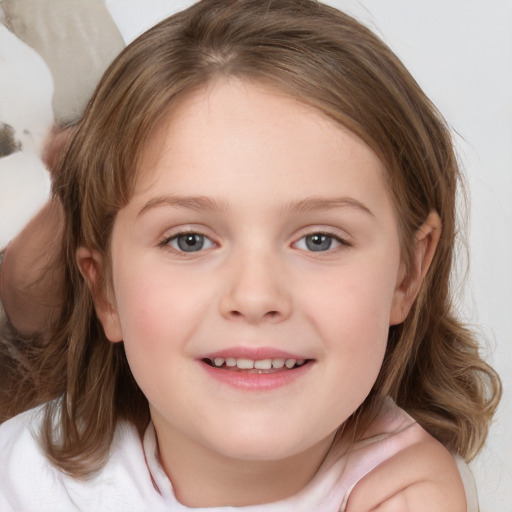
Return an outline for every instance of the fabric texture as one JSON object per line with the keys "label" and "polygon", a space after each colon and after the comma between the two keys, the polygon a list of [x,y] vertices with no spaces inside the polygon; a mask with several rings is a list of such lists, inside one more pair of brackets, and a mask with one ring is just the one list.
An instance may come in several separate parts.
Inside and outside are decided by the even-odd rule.
{"label": "fabric texture", "polygon": [[[109,460],[101,472],[89,480],[76,480],[63,473],[46,459],[35,439],[42,418],[43,408],[38,408],[19,415],[0,426],[0,511],[5,512],[93,512],[192,511],[228,512],[238,510],[245,512],[344,512],[351,489],[365,475],[380,463],[423,438],[424,430],[403,411],[389,401],[373,425],[369,437],[355,444],[349,452],[332,448],[313,479],[301,492],[289,498],[270,504],[243,507],[188,508],[177,501],[171,483],[159,463],[156,435],[153,426],[149,424],[142,442],[134,427],[124,422],[118,425]],[[476,512],[475,504],[468,507],[468,512]]]}

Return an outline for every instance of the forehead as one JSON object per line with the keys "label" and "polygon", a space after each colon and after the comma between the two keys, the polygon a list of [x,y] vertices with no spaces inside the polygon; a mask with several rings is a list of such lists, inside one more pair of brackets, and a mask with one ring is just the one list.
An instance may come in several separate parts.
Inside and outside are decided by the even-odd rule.
{"label": "forehead", "polygon": [[310,188],[313,182],[316,193],[329,193],[332,186],[344,176],[345,185],[356,181],[360,188],[381,190],[385,185],[385,167],[373,151],[357,136],[319,111],[276,89],[245,81],[222,79],[214,82],[177,102],[155,129],[143,152],[135,193],[158,189],[162,181],[169,173],[173,175],[175,188],[192,186],[205,192],[212,187],[230,192],[237,181],[243,181],[244,186],[257,187],[265,174],[271,173],[275,191],[282,193],[285,186],[300,191],[301,184]]}

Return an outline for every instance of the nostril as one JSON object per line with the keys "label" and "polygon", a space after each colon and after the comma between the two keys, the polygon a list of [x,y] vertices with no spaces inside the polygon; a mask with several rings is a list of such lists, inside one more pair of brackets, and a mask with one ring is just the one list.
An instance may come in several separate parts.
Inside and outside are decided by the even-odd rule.
{"label": "nostril", "polygon": [[266,313],[255,315],[254,316],[249,313],[245,314],[238,310],[231,310],[228,315],[233,319],[247,318],[249,320],[255,320],[256,318],[269,320],[273,320],[278,319],[281,315],[280,311],[275,310],[267,311]]}

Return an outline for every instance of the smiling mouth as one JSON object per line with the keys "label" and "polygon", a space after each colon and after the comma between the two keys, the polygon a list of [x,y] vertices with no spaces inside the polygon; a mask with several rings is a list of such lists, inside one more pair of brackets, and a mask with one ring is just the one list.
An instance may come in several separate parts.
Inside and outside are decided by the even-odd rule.
{"label": "smiling mouth", "polygon": [[310,359],[287,359],[279,358],[255,360],[245,358],[215,357],[217,358],[204,358],[202,361],[213,368],[226,370],[230,370],[235,372],[258,373],[274,373],[284,371],[288,371],[296,369],[312,362]]}

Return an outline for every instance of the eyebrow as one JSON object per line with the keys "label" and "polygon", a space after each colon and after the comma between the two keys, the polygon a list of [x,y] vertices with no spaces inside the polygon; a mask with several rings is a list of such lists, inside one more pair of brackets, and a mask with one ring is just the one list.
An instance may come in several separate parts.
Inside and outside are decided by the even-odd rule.
{"label": "eyebrow", "polygon": [[283,209],[283,213],[303,213],[347,207],[359,210],[374,217],[373,212],[368,207],[358,200],[348,197],[336,197],[332,198],[312,197],[297,201],[288,203]]}
{"label": "eyebrow", "polygon": [[199,211],[210,211],[214,212],[228,210],[228,204],[206,196],[181,196],[169,195],[167,196],[159,196],[151,199],[142,207],[137,216],[139,216],[152,209],[162,206],[166,206],[183,209],[187,209]]}
{"label": "eyebrow", "polygon": [[[216,212],[228,210],[228,203],[205,196],[182,196],[168,195],[166,196],[158,196],[151,199],[142,207],[138,214],[140,216],[148,211],[162,206],[199,211],[205,211]],[[282,213],[287,214],[312,212],[340,208],[354,208],[372,216],[374,216],[370,209],[361,202],[353,198],[347,197],[324,198],[322,197],[311,197],[296,201],[292,201],[286,204],[282,209]]]}

